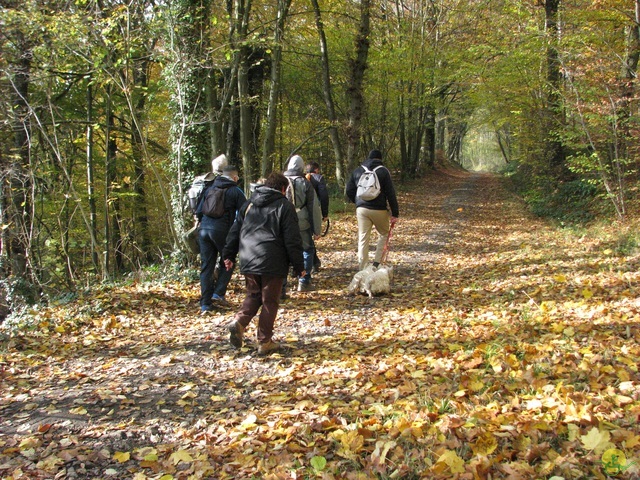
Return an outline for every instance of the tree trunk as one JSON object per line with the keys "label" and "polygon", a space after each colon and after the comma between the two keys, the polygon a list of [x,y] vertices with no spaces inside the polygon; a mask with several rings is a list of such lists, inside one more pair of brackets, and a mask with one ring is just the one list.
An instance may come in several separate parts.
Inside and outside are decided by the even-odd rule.
{"label": "tree trunk", "polygon": [[208,61],[211,18],[210,20],[211,0],[175,0],[169,3],[167,46],[172,56],[172,61],[164,71],[166,80],[172,90],[169,107],[172,114],[171,137],[172,150],[171,155],[171,169],[175,179],[171,196],[172,216],[171,224],[175,251],[186,249],[176,233],[185,231],[187,206],[185,200],[185,189],[194,176],[210,170],[212,156],[209,121],[210,117],[209,103],[207,97],[207,85],[210,80]]}
{"label": "tree trunk", "polygon": [[254,163],[253,154],[253,125],[251,112],[249,84],[249,60],[248,50],[246,46],[248,23],[251,6],[251,0],[236,0],[235,17],[235,22],[236,34],[235,41],[236,55],[238,55],[238,93],[240,108],[240,144],[243,163],[244,181],[244,189],[248,193],[253,173],[252,168]]}
{"label": "tree trunk", "polygon": [[336,179],[339,185],[343,187],[347,184],[344,169],[344,164],[343,151],[338,128],[339,123],[335,108],[330,77],[330,68],[327,42],[321,15],[321,11],[317,0],[311,0],[315,14],[315,18],[320,44],[322,69],[321,74],[324,101],[327,108],[328,119],[331,126],[329,131],[336,161],[335,169],[336,173]]}
{"label": "tree trunk", "polygon": [[12,71],[12,115],[13,143],[10,154],[10,187],[9,191],[11,208],[7,224],[11,226],[8,237],[8,256],[11,263],[11,273],[18,277],[26,278],[33,274],[30,270],[29,248],[32,217],[30,193],[32,184],[29,172],[30,161],[29,154],[29,141],[31,134],[30,116],[28,103],[32,58],[33,58],[32,45],[22,32],[16,31],[12,37],[20,54],[19,58],[10,67]]}
{"label": "tree trunk", "polygon": [[368,64],[368,59],[370,27],[370,10],[371,0],[361,0],[360,5],[360,21],[358,33],[355,42],[355,58],[350,60],[350,73],[349,84],[347,90],[347,94],[349,101],[349,117],[347,127],[347,170],[350,171],[354,169],[356,162],[356,156],[359,152],[359,146],[361,135],[361,123],[364,107],[364,97],[363,92],[364,74]]}
{"label": "tree trunk", "polygon": [[111,261],[110,242],[112,233],[110,224],[111,214],[111,198],[113,178],[112,156],[113,154],[111,138],[111,133],[113,122],[113,117],[111,99],[112,86],[110,84],[107,88],[106,101],[107,101],[106,110],[105,147],[105,181],[104,198],[105,202],[104,219],[104,232],[105,280],[109,277],[110,273]]}
{"label": "tree trunk", "polygon": [[272,51],[271,72],[271,80],[267,110],[267,118],[263,144],[263,153],[261,165],[261,176],[266,177],[267,173],[273,169],[278,117],[278,106],[280,87],[281,70],[282,48],[282,40],[284,32],[284,28],[289,8],[291,4],[291,0],[277,0],[277,16],[274,29],[274,39]]}
{"label": "tree trunk", "polygon": [[89,218],[91,241],[90,251],[94,272],[99,273],[99,259],[96,239],[97,237],[97,214],[95,194],[94,166],[93,149],[94,144],[93,135],[93,87],[91,83],[91,79],[89,79],[89,84],[87,87],[87,117],[86,140],[86,157],[87,179],[87,189],[89,208]]}
{"label": "tree trunk", "polygon": [[630,125],[632,113],[632,106],[637,78],[637,70],[640,57],[640,0],[635,0],[634,5],[634,22],[627,27],[627,51],[621,74],[621,98],[620,117],[622,137],[622,144],[620,149],[622,158],[628,158],[632,156],[628,153],[629,146],[634,140],[632,136]]}
{"label": "tree trunk", "polygon": [[545,0],[545,25],[548,43],[546,55],[547,65],[547,79],[548,85],[546,123],[545,132],[547,136],[545,140],[546,148],[546,155],[551,168],[559,173],[565,170],[565,156],[563,146],[556,133],[562,125],[561,98],[560,94],[562,77],[560,67],[559,53],[556,46],[559,39],[558,14],[561,0]]}
{"label": "tree trunk", "polygon": [[134,59],[133,70],[133,96],[132,100],[133,108],[131,126],[131,141],[134,172],[133,191],[135,195],[133,208],[134,228],[137,232],[134,238],[140,242],[139,247],[146,262],[151,262],[151,241],[149,233],[148,219],[146,203],[145,176],[144,160],[145,156],[145,148],[142,131],[144,120],[147,95],[149,62],[148,58]]}

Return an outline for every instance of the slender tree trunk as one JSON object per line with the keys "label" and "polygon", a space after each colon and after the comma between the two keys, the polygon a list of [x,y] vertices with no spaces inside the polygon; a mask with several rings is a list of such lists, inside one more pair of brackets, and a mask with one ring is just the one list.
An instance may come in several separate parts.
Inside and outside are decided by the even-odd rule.
{"label": "slender tree trunk", "polygon": [[99,260],[96,240],[97,236],[97,214],[95,192],[94,167],[94,158],[93,149],[94,145],[93,134],[93,87],[90,79],[87,88],[87,117],[86,140],[86,157],[87,179],[87,189],[89,208],[90,234],[92,239],[90,250],[93,267],[95,272],[99,272]]}
{"label": "slender tree trunk", "polygon": [[16,62],[11,65],[13,75],[12,80],[12,101],[13,109],[12,113],[13,145],[11,151],[11,163],[9,175],[10,188],[8,192],[11,197],[11,207],[8,225],[12,225],[8,238],[8,256],[11,262],[11,273],[16,276],[26,278],[33,274],[29,269],[30,262],[29,255],[30,236],[32,217],[31,201],[29,194],[32,182],[29,173],[30,157],[29,152],[29,144],[31,133],[31,127],[28,101],[32,59],[33,55],[31,44],[21,31],[14,34],[14,40],[18,48],[20,55]]}
{"label": "slender tree trunk", "polygon": [[634,22],[627,27],[627,51],[626,56],[621,74],[621,101],[620,116],[622,138],[621,153],[622,158],[629,158],[629,146],[634,140],[632,137],[630,125],[632,114],[632,105],[637,79],[638,65],[640,57],[640,0],[635,0],[634,5]]}
{"label": "slender tree trunk", "polygon": [[267,118],[263,146],[263,153],[261,165],[261,176],[266,177],[267,173],[273,168],[278,117],[278,106],[280,86],[282,51],[282,41],[284,33],[284,28],[289,8],[291,4],[291,0],[277,0],[277,16],[274,29],[274,40],[272,50],[271,73],[271,79],[268,104],[267,109]]}
{"label": "slender tree trunk", "polygon": [[347,93],[349,100],[349,116],[347,128],[347,170],[350,171],[354,169],[356,161],[355,161],[361,136],[361,123],[364,107],[364,97],[363,93],[364,75],[365,71],[368,66],[368,59],[370,27],[370,18],[371,0],[361,0],[360,5],[360,22],[357,36],[355,42],[355,58],[350,60],[350,75]]}
{"label": "slender tree trunk", "polygon": [[131,140],[134,171],[133,187],[134,195],[134,228],[138,231],[134,238],[140,241],[140,248],[144,257],[147,262],[151,261],[150,251],[152,243],[150,238],[146,202],[145,178],[144,158],[145,160],[143,134],[141,130],[143,128],[147,94],[149,61],[145,58],[134,60],[133,70],[134,90],[131,130]]}
{"label": "slender tree trunk", "polygon": [[404,98],[404,94],[401,94],[399,98],[399,112],[400,110],[399,119],[400,124],[399,127],[399,138],[401,158],[401,179],[404,180],[408,179],[410,168],[409,155],[407,141],[405,113]]}
{"label": "slender tree trunk", "polygon": [[106,116],[107,120],[106,124],[105,133],[106,142],[105,149],[105,177],[104,200],[105,204],[104,217],[104,261],[105,269],[104,273],[105,279],[109,278],[110,272],[110,263],[111,259],[110,250],[110,240],[111,236],[110,227],[110,215],[111,207],[110,196],[112,187],[111,170],[112,172],[111,161],[111,154],[110,143],[112,116],[111,109],[111,85],[107,86],[107,101]]}
{"label": "slender tree trunk", "polygon": [[253,125],[251,111],[249,84],[249,67],[248,50],[246,46],[248,24],[251,6],[251,0],[236,0],[236,6],[235,11],[236,19],[236,55],[238,55],[238,94],[240,106],[240,144],[243,163],[244,177],[244,187],[245,191],[249,191],[253,173],[252,168],[254,164],[253,153],[253,133],[252,129]]}
{"label": "slender tree trunk", "polygon": [[565,163],[565,156],[563,146],[556,133],[562,124],[561,99],[560,95],[562,78],[560,60],[557,45],[559,39],[558,16],[561,0],[545,0],[545,25],[548,44],[546,53],[548,90],[547,101],[547,124],[545,130],[547,136],[545,140],[547,158],[552,169],[559,172],[564,171]]}
{"label": "slender tree trunk", "polygon": [[315,15],[315,21],[320,43],[322,69],[321,74],[324,100],[327,108],[328,119],[331,125],[329,132],[336,162],[335,169],[337,183],[344,187],[346,183],[346,179],[344,171],[344,161],[343,150],[338,128],[339,122],[336,112],[332,90],[328,49],[320,8],[317,0],[311,0]]}

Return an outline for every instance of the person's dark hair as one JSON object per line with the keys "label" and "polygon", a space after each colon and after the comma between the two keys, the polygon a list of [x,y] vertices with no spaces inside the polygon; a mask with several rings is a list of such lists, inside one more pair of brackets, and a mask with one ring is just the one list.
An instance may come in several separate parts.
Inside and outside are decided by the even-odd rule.
{"label": "person's dark hair", "polygon": [[379,150],[375,149],[374,149],[369,152],[368,159],[382,159],[382,154]]}
{"label": "person's dark hair", "polygon": [[239,171],[237,167],[233,165],[228,165],[224,167],[222,171],[223,174],[228,174],[239,173]]}
{"label": "person's dark hair", "polygon": [[264,183],[264,185],[275,190],[280,191],[287,188],[289,183],[286,177],[282,174],[278,172],[273,172],[269,174]]}
{"label": "person's dark hair", "polygon": [[317,162],[311,162],[306,165],[306,173],[315,173],[316,170],[319,170],[320,166],[319,165]]}

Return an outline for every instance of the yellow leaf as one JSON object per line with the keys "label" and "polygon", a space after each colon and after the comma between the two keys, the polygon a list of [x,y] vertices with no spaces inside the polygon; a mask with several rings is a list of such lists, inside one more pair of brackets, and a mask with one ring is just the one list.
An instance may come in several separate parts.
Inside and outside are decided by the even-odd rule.
{"label": "yellow leaf", "polygon": [[480,455],[487,456],[494,452],[498,446],[498,442],[494,435],[490,432],[485,432],[475,443],[472,447],[473,450],[476,455]]}
{"label": "yellow leaf", "polygon": [[590,289],[586,288],[585,287],[582,291],[582,295],[584,299],[590,299],[592,296],[593,298],[593,293]]}
{"label": "yellow leaf", "polygon": [[341,441],[343,447],[347,450],[355,453],[359,451],[363,447],[364,443],[364,437],[359,434],[357,430],[352,430],[347,432],[342,436]]}
{"label": "yellow leaf", "polygon": [[465,473],[464,460],[456,454],[456,452],[451,450],[447,450],[439,457],[436,463],[439,464],[445,464],[450,469],[451,473]]}
{"label": "yellow leaf", "polygon": [[603,454],[601,460],[605,469],[606,473],[611,474],[616,474],[622,472],[627,463],[626,455],[621,450],[617,449],[607,449]]}
{"label": "yellow leaf", "polygon": [[87,414],[87,410],[83,407],[81,406],[79,407],[78,407],[70,409],[70,413],[78,415],[83,415]]}
{"label": "yellow leaf", "polygon": [[188,463],[194,462],[193,461],[193,459],[189,453],[185,450],[179,450],[170,455],[170,460],[174,463],[172,464],[176,465],[181,462]]}
{"label": "yellow leaf", "polygon": [[213,395],[209,399],[213,402],[226,402],[227,400],[227,398],[223,396]]}
{"label": "yellow leaf", "polygon": [[554,275],[553,278],[556,282],[560,283],[564,283],[567,281],[567,277],[563,274],[556,274],[558,275]]}
{"label": "yellow leaf", "polygon": [[581,435],[581,441],[585,449],[598,452],[598,451],[602,451],[608,446],[610,437],[610,433],[607,431],[600,431],[597,427],[593,427],[586,435]]}
{"label": "yellow leaf", "polygon": [[577,425],[573,424],[569,424],[567,425],[568,433],[568,437],[569,441],[573,442],[574,441],[578,438],[579,434],[579,428]]}
{"label": "yellow leaf", "polygon": [[120,463],[123,463],[129,461],[130,457],[130,452],[115,452],[112,458]]}

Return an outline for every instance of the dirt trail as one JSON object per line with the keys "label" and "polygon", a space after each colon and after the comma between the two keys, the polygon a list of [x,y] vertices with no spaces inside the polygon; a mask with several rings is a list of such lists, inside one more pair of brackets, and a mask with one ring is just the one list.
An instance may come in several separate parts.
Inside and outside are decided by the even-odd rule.
{"label": "dirt trail", "polygon": [[[637,283],[638,259],[605,259],[599,267],[601,245],[564,243],[548,226],[528,215],[519,200],[503,189],[497,176],[438,171],[411,186],[399,188],[400,222],[394,233],[390,258],[396,272],[392,295],[371,299],[346,294],[345,289],[356,269],[356,221],[352,211],[334,216],[330,235],[317,242],[324,267],[316,277],[317,292],[293,295],[283,304],[276,325],[276,337],[284,344],[283,352],[264,358],[256,357],[253,325],[246,331],[247,345],[238,352],[230,346],[224,326],[233,318],[234,308],[206,316],[198,315],[198,283],[139,283],[92,292],[76,302],[34,312],[38,324],[0,348],[0,478],[161,478],[295,478],[316,478],[309,459],[317,455],[327,460],[326,478],[372,478],[398,470],[397,478],[450,478],[450,469],[433,467],[442,451],[457,451],[467,469],[493,470],[492,477],[545,478],[549,474],[532,466],[550,447],[564,417],[519,408],[520,397],[546,385],[571,385],[582,382],[590,389],[571,399],[572,405],[598,402],[591,394],[595,380],[572,376],[579,360],[552,375],[551,367],[595,339],[619,327],[604,321],[591,332],[581,321],[594,315],[590,305],[567,302],[566,312],[559,307],[566,298],[581,300],[586,284],[594,297],[619,291],[621,300],[606,311],[627,311],[628,322],[639,317],[628,288]],[[518,426],[488,439],[510,454],[485,465],[468,448],[503,424]],[[623,326],[624,343],[607,343],[611,359],[640,354],[635,326]],[[244,296],[241,276],[234,276],[228,298],[236,307]],[[511,444],[541,443],[540,451],[525,454]],[[539,417],[554,424],[547,430],[535,430]],[[392,461],[379,463],[383,445]],[[576,281],[557,280],[571,269]],[[576,445],[562,454],[572,462]],[[337,435],[346,432],[356,432],[351,441]],[[549,344],[569,349],[551,353]],[[542,319],[537,308],[549,304]],[[461,429],[467,418],[474,426]],[[562,332],[574,330],[575,340]],[[563,402],[574,393],[564,391]],[[630,367],[628,375],[640,381]]]}

